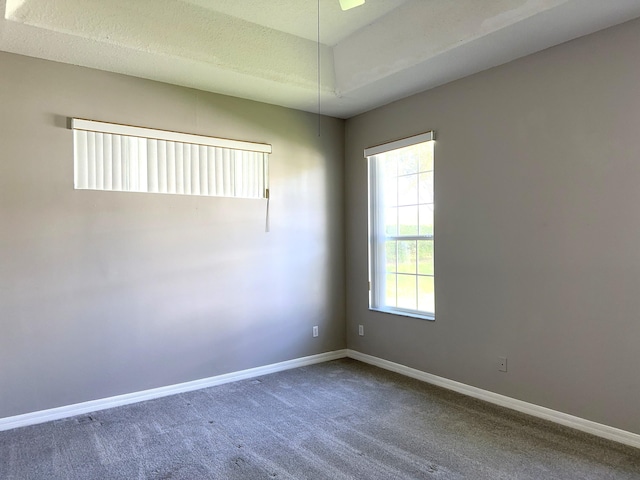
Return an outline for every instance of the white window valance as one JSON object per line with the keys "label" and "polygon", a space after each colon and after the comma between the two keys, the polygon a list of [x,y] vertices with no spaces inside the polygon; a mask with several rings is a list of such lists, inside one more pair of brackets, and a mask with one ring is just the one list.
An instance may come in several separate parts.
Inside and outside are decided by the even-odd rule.
{"label": "white window valance", "polygon": [[268,157],[271,152],[271,145],[108,123],[74,118],[71,122],[74,138],[74,185],[76,189],[83,189],[232,197],[251,198],[268,198]]}

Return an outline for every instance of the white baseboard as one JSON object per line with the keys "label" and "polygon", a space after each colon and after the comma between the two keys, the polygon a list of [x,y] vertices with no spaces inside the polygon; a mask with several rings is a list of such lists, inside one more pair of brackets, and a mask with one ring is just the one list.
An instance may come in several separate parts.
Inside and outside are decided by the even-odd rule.
{"label": "white baseboard", "polygon": [[347,350],[347,357],[366,363],[454,391],[466,395],[566,426],[604,438],[635,447],[640,449],[640,435],[564,413],[468,385],[445,378],[434,375],[396,363],[352,350]]}
{"label": "white baseboard", "polygon": [[604,438],[635,447],[640,449],[640,435],[567,414],[434,375],[403,365],[352,350],[345,349],[300,358],[226,374],[178,384],[60,407],[4,418],[0,418],[0,431],[8,430],[84,414],[96,411],[205,388],[286,370],[329,361],[347,357],[476,398],[566,426]]}
{"label": "white baseboard", "polygon": [[116,396],[65,406],[8,417],[0,419],[0,431],[22,427],[70,417],[115,407],[209,387],[255,377],[286,370],[324,362],[346,357],[348,350],[338,350],[263,366],[188,382]]}

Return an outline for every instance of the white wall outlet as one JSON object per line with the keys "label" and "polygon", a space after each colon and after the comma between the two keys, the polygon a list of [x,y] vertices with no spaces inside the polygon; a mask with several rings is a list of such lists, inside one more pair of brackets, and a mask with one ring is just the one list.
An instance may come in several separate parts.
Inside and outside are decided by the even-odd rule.
{"label": "white wall outlet", "polygon": [[312,331],[313,338],[314,337],[318,337],[319,333],[318,326],[313,326]]}
{"label": "white wall outlet", "polygon": [[364,326],[362,325],[358,325],[358,332],[359,336],[364,336]]}
{"label": "white wall outlet", "polygon": [[498,371],[505,372],[507,372],[507,357],[498,357]]}

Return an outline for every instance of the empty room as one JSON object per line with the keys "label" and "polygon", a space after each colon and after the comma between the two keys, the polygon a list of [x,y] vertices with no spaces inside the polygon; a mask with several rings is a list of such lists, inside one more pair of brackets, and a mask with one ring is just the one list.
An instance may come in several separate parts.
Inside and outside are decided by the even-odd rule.
{"label": "empty room", "polygon": [[640,479],[640,0],[0,0],[0,480],[78,479]]}

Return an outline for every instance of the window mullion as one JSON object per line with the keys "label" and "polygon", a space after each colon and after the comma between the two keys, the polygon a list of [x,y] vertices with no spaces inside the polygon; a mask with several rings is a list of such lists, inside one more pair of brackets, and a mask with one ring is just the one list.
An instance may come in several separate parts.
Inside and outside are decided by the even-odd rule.
{"label": "window mullion", "polygon": [[393,240],[398,241],[410,241],[414,240],[416,241],[425,240],[429,240],[434,241],[434,235],[410,235],[404,236],[384,235],[384,241],[389,241]]}

